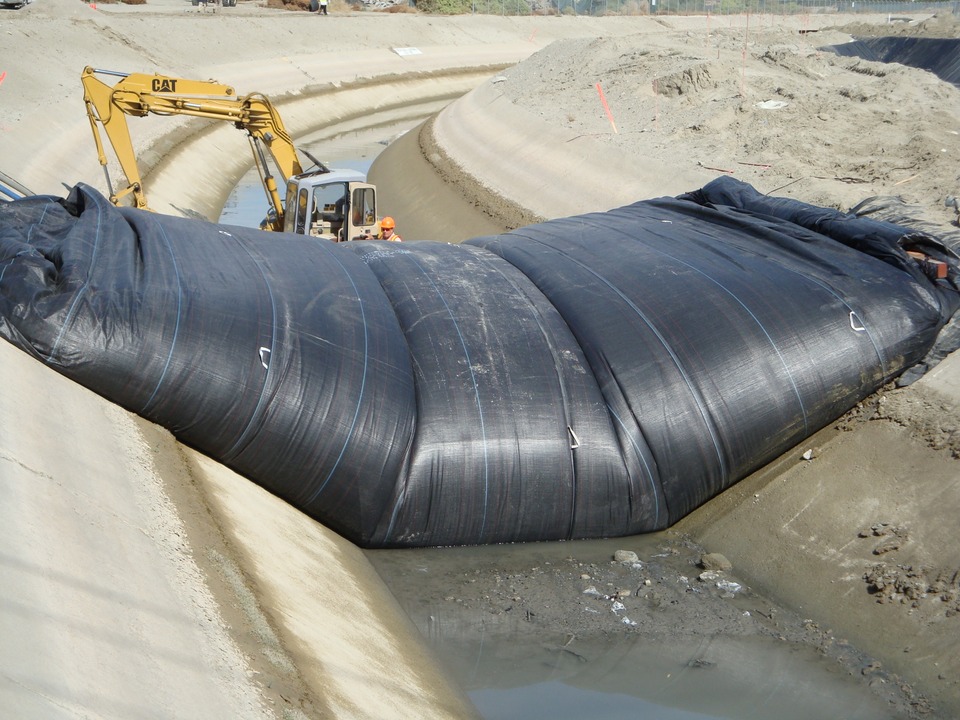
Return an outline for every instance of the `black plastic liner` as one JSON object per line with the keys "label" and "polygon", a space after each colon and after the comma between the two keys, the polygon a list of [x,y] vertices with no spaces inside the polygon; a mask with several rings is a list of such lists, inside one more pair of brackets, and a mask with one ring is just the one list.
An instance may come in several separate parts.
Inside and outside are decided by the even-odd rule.
{"label": "black plastic liner", "polygon": [[960,39],[940,38],[906,37],[870,37],[856,38],[853,42],[830,46],[826,46],[820,49],[833,52],[842,56],[857,57],[876,62],[896,63],[925,70],[932,72],[945,81],[960,87]]}
{"label": "black plastic liner", "polygon": [[[901,226],[757,194],[750,186],[724,177],[693,193],[541,224],[461,244],[358,242],[344,244],[115,208],[94,190],[79,184],[66,200],[43,196],[0,204],[0,334],[47,364],[124,407],[169,428],[179,439],[226,464],[357,543],[367,547],[466,544],[626,535],[665,528],[719,492],[795,445],[924,357],[959,304],[956,257],[937,239]],[[905,249],[918,248],[951,267],[951,278],[933,281]]]}

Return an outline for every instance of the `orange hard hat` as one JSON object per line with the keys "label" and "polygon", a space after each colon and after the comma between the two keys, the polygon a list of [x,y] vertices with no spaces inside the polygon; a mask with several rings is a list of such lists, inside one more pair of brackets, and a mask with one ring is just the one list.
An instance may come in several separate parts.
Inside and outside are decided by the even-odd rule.
{"label": "orange hard hat", "polygon": [[395,222],[393,218],[389,216],[387,216],[382,219],[380,224],[382,229],[395,229]]}

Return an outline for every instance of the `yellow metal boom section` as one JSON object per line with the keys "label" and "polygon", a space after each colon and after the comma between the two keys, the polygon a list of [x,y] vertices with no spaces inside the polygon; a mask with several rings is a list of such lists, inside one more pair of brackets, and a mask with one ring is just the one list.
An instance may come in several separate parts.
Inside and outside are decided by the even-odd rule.
{"label": "yellow metal boom section", "polygon": [[[101,125],[112,146],[128,183],[127,187],[115,193],[108,174],[112,202],[117,205],[124,196],[132,194],[134,207],[149,209],[127,123],[126,116],[167,115],[182,115],[233,122],[237,128],[248,132],[254,157],[275,215],[273,229],[283,229],[283,205],[275,182],[260,148],[266,146],[285,183],[288,178],[303,173],[293,141],[286,131],[279,113],[267,97],[257,92],[238,98],[233,87],[210,81],[201,81],[138,73],[127,74],[86,67],[82,74],[85,104],[96,144],[99,161],[106,173],[107,162],[99,129]],[[112,86],[99,79],[96,74],[112,75],[121,78]]]}

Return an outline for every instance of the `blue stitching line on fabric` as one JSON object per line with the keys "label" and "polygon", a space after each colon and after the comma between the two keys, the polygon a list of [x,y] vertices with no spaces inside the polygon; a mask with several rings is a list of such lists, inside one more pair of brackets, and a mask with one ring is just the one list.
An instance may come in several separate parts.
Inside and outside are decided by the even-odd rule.
{"label": "blue stitching line on fabric", "polygon": [[163,225],[157,222],[158,228],[170,255],[177,283],[177,311],[173,338],[168,349],[167,357],[161,374],[152,393],[142,407],[140,412],[145,412],[154,399],[164,381],[173,357],[174,349],[178,341],[182,312],[182,301],[183,295],[181,274],[169,238]]}
{"label": "blue stitching line on fabric", "polygon": [[365,312],[364,302],[352,277],[335,253],[331,251],[330,254],[334,261],[338,264],[353,288],[359,306],[362,321],[364,342],[363,369],[360,390],[358,396],[353,419],[339,454],[333,466],[318,488],[307,498],[307,503],[312,503],[324,490],[339,467],[354,433],[363,402],[369,362],[369,338],[368,325]]}

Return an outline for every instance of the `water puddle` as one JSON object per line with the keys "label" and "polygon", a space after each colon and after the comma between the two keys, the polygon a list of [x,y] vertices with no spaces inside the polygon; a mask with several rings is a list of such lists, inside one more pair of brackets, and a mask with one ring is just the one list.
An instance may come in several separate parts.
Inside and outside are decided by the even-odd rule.
{"label": "water puddle", "polygon": [[519,656],[514,642],[506,638],[474,644],[450,644],[435,647],[449,667],[457,658],[470,668],[457,677],[485,719],[534,718],[569,719],[615,717],[685,720],[708,718],[736,718],[740,720],[805,720],[816,716],[871,720],[890,716],[882,702],[869,696],[864,687],[850,681],[810,648],[759,638],[663,639],[637,635],[586,644],[585,652],[572,655],[555,647],[552,652],[540,645],[532,652]]}
{"label": "water puddle", "polygon": [[[815,716],[865,720],[901,717],[891,710],[890,697],[870,686],[863,670],[869,663],[850,647],[743,587],[736,592],[729,591],[737,576],[728,573],[724,589],[695,565],[700,551],[684,540],[658,534],[624,539],[481,547],[367,551],[368,557],[451,676],[466,691],[485,720],[516,719],[648,718],[659,720],[734,718],[741,720],[804,720]],[[613,561],[616,549],[636,551],[638,562]]]}

